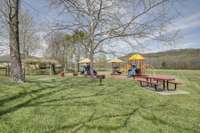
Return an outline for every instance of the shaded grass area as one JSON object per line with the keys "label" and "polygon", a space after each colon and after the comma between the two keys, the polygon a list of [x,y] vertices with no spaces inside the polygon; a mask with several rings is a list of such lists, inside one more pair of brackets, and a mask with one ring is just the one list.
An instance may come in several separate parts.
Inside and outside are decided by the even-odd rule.
{"label": "shaded grass area", "polygon": [[50,78],[46,76],[36,76],[28,77],[28,82],[23,84],[18,85],[5,78],[0,78],[0,132],[7,133],[66,133],[70,132],[85,133],[103,133],[118,132],[123,133],[138,132],[153,133],[157,132],[170,133],[189,133],[200,132],[200,71],[159,70],[155,70],[154,73],[170,74],[175,75],[185,84],[179,88],[190,92],[190,95],[161,96],[152,92],[146,91],[138,86],[136,82],[120,80],[106,79],[103,86],[99,86],[98,80],[93,80],[89,78],[72,77],[66,78],[62,78],[56,77]]}

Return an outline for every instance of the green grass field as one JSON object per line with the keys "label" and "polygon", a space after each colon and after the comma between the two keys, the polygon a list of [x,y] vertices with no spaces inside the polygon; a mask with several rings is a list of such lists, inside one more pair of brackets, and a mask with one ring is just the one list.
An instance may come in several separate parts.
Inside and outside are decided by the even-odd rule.
{"label": "green grass field", "polygon": [[10,81],[4,77],[0,77],[0,133],[66,133],[70,132],[77,133],[154,133],[200,133],[200,71],[180,70],[156,70],[155,73],[159,73],[177,75],[175,76],[185,84],[177,88],[190,92],[190,95],[177,95],[163,96],[139,87],[137,83],[133,81],[106,79],[103,86],[98,86],[98,81],[87,78],[76,77],[70,78],[63,78],[55,77],[50,79],[46,76],[36,76],[28,77],[27,83],[18,85]]}

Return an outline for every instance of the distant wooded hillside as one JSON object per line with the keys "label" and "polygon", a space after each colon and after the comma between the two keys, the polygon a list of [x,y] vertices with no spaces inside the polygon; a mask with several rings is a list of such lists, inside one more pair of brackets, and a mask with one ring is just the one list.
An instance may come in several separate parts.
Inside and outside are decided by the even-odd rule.
{"label": "distant wooded hillside", "polygon": [[[163,52],[153,53],[142,54],[145,58],[145,62],[152,65],[154,68],[158,68],[175,69],[200,69],[200,49],[180,49],[178,50],[172,50]],[[128,57],[133,54],[133,53],[126,56],[120,58],[127,61]]]}

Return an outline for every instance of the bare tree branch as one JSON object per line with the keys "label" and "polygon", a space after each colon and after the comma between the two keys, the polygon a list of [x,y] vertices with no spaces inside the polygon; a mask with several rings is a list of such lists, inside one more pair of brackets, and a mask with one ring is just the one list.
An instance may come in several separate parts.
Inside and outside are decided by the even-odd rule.
{"label": "bare tree branch", "polygon": [[[64,29],[76,30],[77,29],[84,31],[88,34],[88,38],[86,43],[84,43],[84,46],[88,52],[88,57],[92,59],[98,48],[104,45],[108,41],[118,39],[124,40],[124,38],[129,38],[138,39],[149,38],[156,39],[162,41],[170,41],[170,39],[174,39],[175,36],[170,38],[165,38],[161,27],[163,27],[170,22],[171,19],[166,15],[168,13],[161,9],[169,4],[172,0],[136,0],[132,1],[128,0],[78,0],[74,1],[66,0],[50,0],[59,7],[61,7],[65,10],[72,15],[76,23],[71,25],[65,24],[65,26],[59,25]],[[133,7],[133,10],[129,9]],[[160,34],[157,32],[160,31]]]}

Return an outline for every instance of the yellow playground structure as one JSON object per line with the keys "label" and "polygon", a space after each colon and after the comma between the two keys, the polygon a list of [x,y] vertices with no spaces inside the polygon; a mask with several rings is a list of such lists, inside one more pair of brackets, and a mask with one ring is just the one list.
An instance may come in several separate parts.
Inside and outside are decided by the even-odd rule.
{"label": "yellow playground structure", "polygon": [[122,73],[121,68],[121,66],[120,65],[124,62],[122,60],[118,59],[113,59],[109,62],[112,63],[112,71],[111,75],[120,75]]}
{"label": "yellow playground structure", "polygon": [[128,58],[128,62],[129,63],[125,64],[124,68],[124,72],[128,73],[128,71],[131,67],[131,64],[135,64],[137,68],[139,74],[144,74],[145,72],[145,68],[146,64],[144,63],[145,59],[142,55],[138,54],[135,54],[131,56]]}

